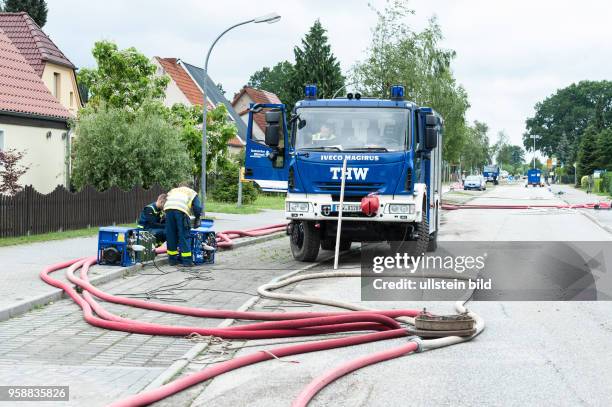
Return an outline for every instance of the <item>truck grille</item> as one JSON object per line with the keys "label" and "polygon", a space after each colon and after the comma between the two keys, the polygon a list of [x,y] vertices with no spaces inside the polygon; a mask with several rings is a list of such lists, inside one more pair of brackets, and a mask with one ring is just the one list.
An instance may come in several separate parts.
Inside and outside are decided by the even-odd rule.
{"label": "truck grille", "polygon": [[[384,183],[345,183],[345,194],[350,195],[359,195],[364,196],[370,193],[377,192],[381,191],[384,187]],[[314,184],[318,192],[321,193],[340,194],[340,182],[318,182]]]}

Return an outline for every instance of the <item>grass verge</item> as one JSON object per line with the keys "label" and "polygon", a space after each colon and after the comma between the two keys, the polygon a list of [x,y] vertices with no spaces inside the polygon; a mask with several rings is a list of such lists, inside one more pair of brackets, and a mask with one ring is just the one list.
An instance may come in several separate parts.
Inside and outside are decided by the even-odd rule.
{"label": "grass verge", "polygon": [[[82,237],[88,237],[97,235],[98,231],[98,227],[90,227],[92,228],[87,228],[65,231],[52,232],[48,233],[25,236],[15,237],[0,238],[0,247],[1,247],[32,243],[66,239]],[[124,224],[118,226],[134,227],[136,224]]]}
{"label": "grass verge", "polygon": [[207,200],[206,205],[206,212],[213,212],[237,214],[253,214],[261,212],[264,209],[268,209],[283,210],[285,207],[285,194],[261,194],[257,197],[256,201],[250,204],[244,204],[239,207],[234,203],[220,202],[212,200]]}

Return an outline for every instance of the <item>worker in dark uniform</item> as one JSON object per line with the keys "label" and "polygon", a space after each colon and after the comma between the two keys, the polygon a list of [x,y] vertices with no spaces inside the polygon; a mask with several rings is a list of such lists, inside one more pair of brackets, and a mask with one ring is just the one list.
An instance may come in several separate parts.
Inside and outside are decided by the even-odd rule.
{"label": "worker in dark uniform", "polygon": [[155,237],[158,244],[160,244],[166,241],[165,226],[165,219],[163,210],[166,200],[166,194],[162,194],[158,196],[156,201],[144,207],[140,214],[138,221],[138,227],[153,234]]}
{"label": "worker in dark uniform", "polygon": [[188,184],[185,183],[180,186],[169,191],[167,195],[167,199],[163,209],[166,215],[166,224],[167,252],[170,265],[179,265],[187,267],[193,267],[193,262],[190,243],[189,239],[191,227],[191,217],[195,218],[194,224],[199,225],[202,208],[200,201],[196,192],[187,186]]}

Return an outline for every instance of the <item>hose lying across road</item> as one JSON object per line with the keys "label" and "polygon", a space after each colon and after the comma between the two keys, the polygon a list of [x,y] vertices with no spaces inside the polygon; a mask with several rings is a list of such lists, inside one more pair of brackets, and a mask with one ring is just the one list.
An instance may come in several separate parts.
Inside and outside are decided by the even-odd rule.
{"label": "hose lying across road", "polygon": [[[374,310],[349,303],[310,296],[275,293],[272,291],[305,280],[321,278],[360,277],[360,271],[323,272],[300,275],[301,269],[279,277],[257,289],[261,297],[328,305],[351,311],[321,312],[261,312],[206,309],[159,303],[113,295],[98,289],[89,282],[88,276],[89,268],[97,262],[95,256],[50,265],[41,271],[40,276],[45,282],[61,289],[82,308],[84,318],[89,324],[102,328],[141,334],[183,336],[194,333],[232,339],[255,339],[306,336],[343,332],[376,331],[335,339],[329,339],[281,347],[257,352],[225,361],[173,381],[155,389],[131,396],[112,404],[112,406],[141,406],[160,400],[196,384],[237,368],[275,358],[407,336],[408,344],[351,361],[326,373],[306,387],[295,400],[293,406],[305,406],[317,392],[337,378],[362,367],[417,351],[424,351],[471,340],[484,329],[484,321],[477,315],[470,312],[476,323],[476,332],[468,337],[450,336],[426,340],[413,336],[414,329],[400,326],[399,322],[413,324],[413,318],[419,314],[420,310]],[[134,320],[113,314],[96,301],[96,297],[105,301],[145,309],[206,318],[233,319],[264,321],[221,328],[208,328],[193,326],[174,326]],[[223,232],[220,241],[231,245],[231,238],[241,236],[257,236],[284,229],[285,225],[274,226],[241,231]],[[51,273],[67,268],[66,274],[70,283],[53,278]],[[457,313],[467,312],[462,301],[456,304]],[[80,269],[79,275],[74,274]]]}
{"label": "hose lying across road", "polygon": [[474,209],[526,209],[541,208],[564,209],[611,209],[611,203],[602,201],[598,203],[567,204],[456,204],[442,203],[441,208],[445,210]]}

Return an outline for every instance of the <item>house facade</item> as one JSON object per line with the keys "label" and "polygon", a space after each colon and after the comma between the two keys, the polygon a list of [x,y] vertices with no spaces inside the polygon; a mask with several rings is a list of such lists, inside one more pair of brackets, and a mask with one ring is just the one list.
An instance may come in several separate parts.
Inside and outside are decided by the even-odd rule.
{"label": "house facade", "polygon": [[[246,125],[248,122],[249,104],[281,104],[280,100],[276,94],[263,90],[258,89],[251,87],[245,86],[233,97],[232,105]],[[263,140],[265,136],[265,126],[266,128],[265,117],[263,114],[254,115],[253,137],[259,140]]]}
{"label": "house facade", "polygon": [[235,123],[237,128],[237,135],[227,143],[231,153],[237,154],[241,153],[245,144],[246,130],[246,126],[230,103],[208,75],[205,77],[203,69],[187,63],[177,58],[163,58],[155,56],[152,61],[157,67],[157,75],[168,75],[170,79],[165,95],[164,104],[169,107],[177,103],[181,103],[190,106],[203,106],[203,88],[206,95],[207,108],[210,109],[220,104],[224,104],[228,111],[229,119]]}
{"label": "house facade", "polygon": [[30,168],[19,180],[21,185],[31,185],[40,193],[49,193],[59,185],[67,186],[69,177],[69,163],[70,139],[68,124],[74,115],[54,97],[39,74],[0,27],[0,96],[0,149],[4,150],[17,149],[25,154],[22,163]]}

